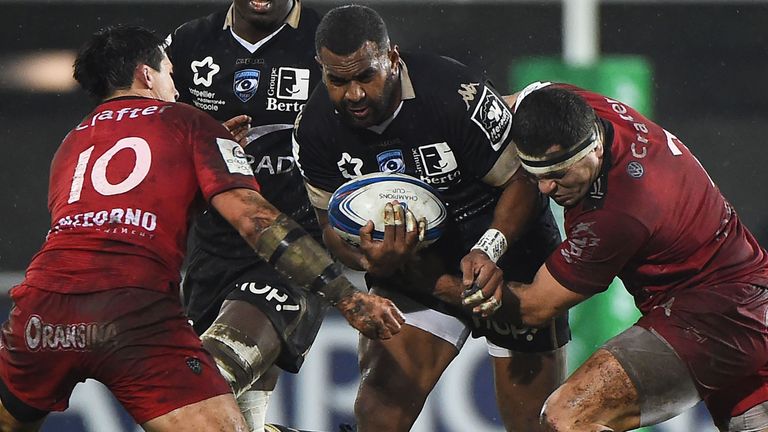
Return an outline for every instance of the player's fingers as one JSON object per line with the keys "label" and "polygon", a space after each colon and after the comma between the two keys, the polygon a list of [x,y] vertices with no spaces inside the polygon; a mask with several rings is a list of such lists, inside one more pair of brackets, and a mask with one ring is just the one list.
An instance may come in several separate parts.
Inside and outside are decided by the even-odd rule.
{"label": "player's fingers", "polygon": [[393,218],[395,229],[395,242],[399,243],[400,242],[405,240],[405,214],[404,209],[401,203],[396,201],[392,203],[393,209]]}
{"label": "player's fingers", "polygon": [[490,297],[490,298],[473,309],[473,313],[477,314],[483,317],[483,318],[487,318],[494,314],[502,305],[502,302],[495,296]]}
{"label": "player's fingers", "polygon": [[474,282],[477,275],[473,264],[471,260],[468,260],[466,257],[461,260],[460,264],[460,268],[462,272],[462,283],[465,288],[469,289]]}
{"label": "player's fingers", "polygon": [[419,241],[423,241],[425,237],[427,229],[427,222],[426,218],[421,217],[418,221],[418,225]]}
{"label": "player's fingers", "polygon": [[369,220],[364,226],[360,228],[359,232],[360,242],[361,247],[368,245],[373,242],[373,237],[374,225],[373,221]]}
{"label": "player's fingers", "polygon": [[384,221],[384,242],[390,242],[394,241],[395,232],[394,209],[393,205],[390,203],[386,203],[384,207],[383,217]]}
{"label": "player's fingers", "polygon": [[406,242],[409,248],[415,245],[419,242],[419,233],[417,228],[418,224],[414,215],[411,210],[405,210],[405,234]]}
{"label": "player's fingers", "polygon": [[247,115],[238,115],[224,122],[223,125],[227,130],[231,132],[239,127],[241,127],[246,124],[250,123],[251,117]]}

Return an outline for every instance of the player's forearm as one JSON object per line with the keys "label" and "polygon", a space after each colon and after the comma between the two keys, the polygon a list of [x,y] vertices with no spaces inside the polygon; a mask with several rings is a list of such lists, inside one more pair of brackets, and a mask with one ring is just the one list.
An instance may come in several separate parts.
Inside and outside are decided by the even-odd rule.
{"label": "player's forearm", "polygon": [[495,208],[493,221],[491,227],[501,231],[509,244],[517,240],[525,231],[539,209],[540,201],[538,186],[524,175],[519,170],[507,184]]}
{"label": "player's forearm", "polygon": [[255,191],[244,189],[235,189],[215,196],[211,202],[221,215],[231,223],[261,258],[268,262],[279,272],[294,282],[297,286],[322,295],[334,305],[342,299],[351,295],[357,290],[341,274],[341,269],[331,258],[326,250],[318,243],[297,223],[280,212]]}

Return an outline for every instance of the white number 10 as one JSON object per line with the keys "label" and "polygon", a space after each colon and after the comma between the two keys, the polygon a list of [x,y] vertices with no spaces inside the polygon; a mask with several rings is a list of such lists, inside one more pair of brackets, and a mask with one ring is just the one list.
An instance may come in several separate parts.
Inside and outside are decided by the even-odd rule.
{"label": "white number 10", "polygon": [[[137,137],[129,137],[118,140],[116,144],[95,161],[90,177],[94,190],[100,194],[106,196],[121,194],[130,191],[141,183],[148,174],[151,164],[151,151],[149,145],[144,139]],[[106,177],[106,171],[109,163],[114,156],[123,149],[131,149],[135,155],[135,164],[131,173],[123,180],[116,184],[110,183]],[[88,165],[94,146],[92,146],[80,153],[73,177],[68,202],[70,204],[79,201]]]}

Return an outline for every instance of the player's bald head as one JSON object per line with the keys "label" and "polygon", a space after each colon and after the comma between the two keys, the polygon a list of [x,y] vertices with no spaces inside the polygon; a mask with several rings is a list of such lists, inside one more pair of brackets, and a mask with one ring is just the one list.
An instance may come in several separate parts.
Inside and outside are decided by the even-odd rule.
{"label": "player's bald head", "polygon": [[344,56],[354,53],[367,42],[373,42],[380,51],[385,52],[390,49],[389,38],[385,23],[378,13],[372,9],[361,5],[346,5],[332,9],[322,19],[316,31],[315,49],[318,54],[325,48],[338,55]]}

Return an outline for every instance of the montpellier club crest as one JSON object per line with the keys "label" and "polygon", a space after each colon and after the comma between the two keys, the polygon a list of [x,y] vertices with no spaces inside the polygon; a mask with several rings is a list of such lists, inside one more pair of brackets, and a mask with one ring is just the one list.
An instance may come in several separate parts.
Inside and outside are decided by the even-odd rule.
{"label": "montpellier club crest", "polygon": [[253,97],[257,90],[259,83],[260,71],[255,69],[245,69],[235,72],[234,76],[233,89],[234,93],[242,102],[246,102]]}

